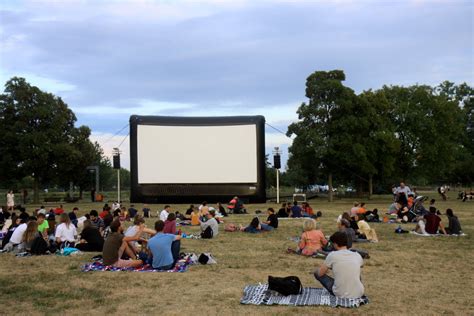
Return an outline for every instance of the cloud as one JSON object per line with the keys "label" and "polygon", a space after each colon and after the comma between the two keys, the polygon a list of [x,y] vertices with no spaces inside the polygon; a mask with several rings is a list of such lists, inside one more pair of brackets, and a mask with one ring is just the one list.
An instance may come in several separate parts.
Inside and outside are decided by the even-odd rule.
{"label": "cloud", "polygon": [[[127,123],[131,114],[195,116],[264,115],[268,123],[285,132],[288,124],[297,119],[296,110],[305,99],[305,80],[315,70],[344,69],[347,79],[346,84],[356,91],[379,88],[384,84],[436,84],[445,80],[474,83],[473,13],[471,1],[414,1],[396,2],[362,1],[238,1],[75,1],[3,1],[0,11],[0,79],[5,81],[14,76],[21,75],[42,89],[60,95],[77,114],[78,123],[90,126],[96,136],[113,134]],[[278,132],[267,128],[267,143],[273,145],[284,140],[276,139]]]}

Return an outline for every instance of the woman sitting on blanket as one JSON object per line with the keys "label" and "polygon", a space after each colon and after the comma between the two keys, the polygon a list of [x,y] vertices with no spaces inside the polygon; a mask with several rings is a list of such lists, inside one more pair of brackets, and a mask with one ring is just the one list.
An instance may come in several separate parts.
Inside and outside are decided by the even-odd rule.
{"label": "woman sitting on blanket", "polygon": [[[139,215],[136,215],[134,219],[133,225],[131,226],[125,231],[124,236],[127,237],[131,237],[135,236],[138,231],[142,231],[142,233],[145,233],[153,236],[154,235],[156,234],[156,231],[145,227],[145,221],[143,217]],[[142,244],[146,242],[147,241],[140,236],[140,238],[128,241],[129,246],[134,252],[138,254],[141,250],[139,240]],[[143,248],[141,249],[145,248],[147,247],[141,247]]]}
{"label": "woman sitting on blanket", "polygon": [[315,221],[314,219],[305,219],[303,226],[303,232],[301,236],[297,251],[297,253],[307,256],[312,256],[324,247],[328,242],[320,228],[320,223]]}

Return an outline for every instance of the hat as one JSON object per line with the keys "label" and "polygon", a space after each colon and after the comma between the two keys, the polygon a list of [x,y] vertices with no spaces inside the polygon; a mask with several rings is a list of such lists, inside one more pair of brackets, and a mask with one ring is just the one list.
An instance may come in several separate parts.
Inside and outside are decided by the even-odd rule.
{"label": "hat", "polygon": [[46,215],[46,210],[45,209],[41,209],[36,213],[41,214],[42,214]]}

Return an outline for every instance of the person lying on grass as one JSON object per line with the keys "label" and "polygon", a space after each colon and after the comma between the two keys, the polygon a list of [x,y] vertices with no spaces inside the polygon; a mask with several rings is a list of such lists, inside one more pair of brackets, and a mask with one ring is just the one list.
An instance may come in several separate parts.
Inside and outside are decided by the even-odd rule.
{"label": "person lying on grass", "polygon": [[151,264],[154,269],[163,270],[168,270],[172,269],[175,265],[179,258],[181,235],[167,234],[163,232],[165,225],[163,221],[159,220],[155,224],[156,235],[148,240],[149,256],[147,260],[147,263]]}
{"label": "person lying on grass", "polygon": [[265,231],[270,231],[274,229],[272,226],[265,224],[260,223],[260,221],[258,217],[254,217],[248,226],[244,226],[240,225],[239,230],[243,232],[252,233],[259,233]]}
{"label": "person lying on grass", "polygon": [[125,237],[123,234],[123,227],[120,220],[115,220],[111,223],[110,228],[111,232],[107,239],[105,240],[103,248],[103,264],[107,266],[112,266],[120,268],[129,267],[138,267],[143,264],[142,260],[128,259],[121,259],[125,254],[129,258],[136,258],[136,256],[132,249],[129,247],[128,242],[131,241],[138,240],[143,231],[143,227],[139,228],[134,236],[130,237]]}
{"label": "person lying on grass", "polygon": [[[343,298],[361,298],[364,294],[364,287],[361,281],[360,269],[363,265],[363,258],[357,253],[347,249],[347,235],[343,232],[335,232],[330,238],[330,240],[336,250],[330,253],[326,258],[324,262],[319,268],[314,271],[314,276],[330,294]],[[327,275],[329,270],[331,268],[333,277]]]}

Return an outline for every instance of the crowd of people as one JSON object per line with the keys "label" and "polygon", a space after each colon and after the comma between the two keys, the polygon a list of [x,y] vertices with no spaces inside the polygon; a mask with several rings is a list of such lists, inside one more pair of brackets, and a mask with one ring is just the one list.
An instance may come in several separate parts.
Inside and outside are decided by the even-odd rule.
{"label": "crowd of people", "polygon": [[[11,191],[7,193],[7,207],[0,209],[0,219],[2,246],[2,252],[41,254],[53,253],[61,249],[72,247],[84,252],[101,252],[104,265],[120,268],[129,268],[147,265],[159,270],[168,270],[173,268],[179,258],[181,247],[181,240],[185,236],[178,227],[189,225],[199,227],[200,232],[199,237],[203,239],[216,238],[219,234],[219,228],[229,214],[240,214],[248,212],[238,197],[234,197],[225,208],[220,202],[211,207],[205,200],[198,206],[190,205],[185,212],[174,211],[170,205],[166,205],[156,213],[157,219],[152,228],[146,227],[146,219],[152,217],[153,213],[148,205],[144,205],[141,212],[132,204],[128,209],[117,201],[110,206],[106,203],[100,212],[92,209],[84,215],[76,206],[69,213],[60,205],[47,211],[43,205],[30,214],[24,207],[15,207]],[[286,218],[303,218],[302,231],[296,249],[289,248],[288,252],[306,256],[324,257],[325,261],[314,273],[315,278],[332,294],[343,297],[360,297],[365,291],[360,279],[360,269],[363,264],[362,258],[370,257],[366,251],[354,247],[354,244],[379,241],[376,231],[369,223],[385,221],[386,216],[396,215],[398,222],[416,222],[415,232],[423,234],[462,234],[461,224],[451,208],[446,210],[447,226],[443,223],[440,212],[435,205],[435,200],[430,201],[429,211],[424,208],[423,203],[409,187],[402,183],[394,191],[394,200],[381,220],[378,209],[369,210],[364,202],[354,202],[352,207],[341,214],[336,221],[335,231],[330,237],[323,234],[321,220],[322,212],[313,210],[308,202],[299,202],[283,203],[277,213],[271,206],[268,210],[265,220],[255,215],[247,226],[225,223],[225,231],[230,232],[238,231],[252,234],[273,231],[279,227],[279,220]],[[333,277],[327,275],[331,268]]]}

